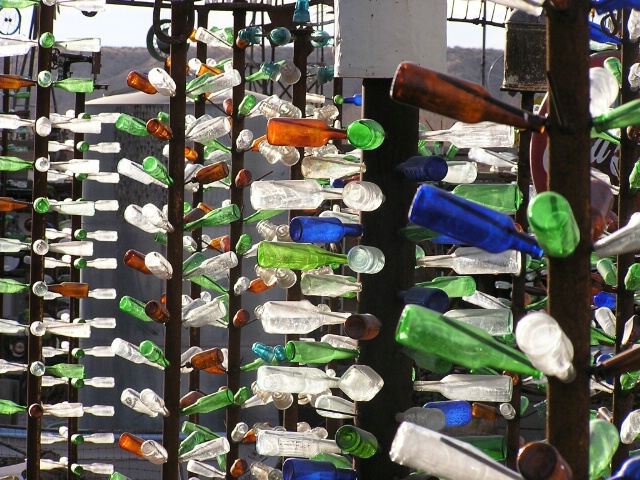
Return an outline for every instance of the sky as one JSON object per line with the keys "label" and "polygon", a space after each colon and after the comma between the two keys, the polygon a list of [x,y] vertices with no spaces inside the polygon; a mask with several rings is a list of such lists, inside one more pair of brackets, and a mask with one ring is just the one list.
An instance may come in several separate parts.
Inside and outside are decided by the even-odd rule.
{"label": "sky", "polygon": [[[101,37],[103,46],[119,46],[142,47],[146,46],[146,35],[152,24],[152,9],[145,7],[129,7],[113,5],[107,5],[106,10],[91,18],[83,16],[81,12],[72,8],[62,7],[54,25],[54,34],[61,39],[76,38]],[[480,48],[482,44],[482,27],[470,23],[448,22],[448,45],[472,48]],[[504,28],[490,27],[487,30],[487,48],[504,49]],[[452,0],[450,0],[448,15],[458,18],[478,18],[479,11],[468,8],[463,10],[459,8],[460,0],[453,4],[457,9],[452,8]],[[209,19],[210,25],[215,25],[219,27],[230,26],[233,18],[230,13],[210,13]],[[23,18],[20,33],[28,35],[30,22],[29,10],[23,10]],[[504,11],[489,11],[488,16],[500,20],[504,20]],[[160,18],[170,18],[170,12],[164,8]],[[480,2],[470,1],[467,5],[480,5]]]}

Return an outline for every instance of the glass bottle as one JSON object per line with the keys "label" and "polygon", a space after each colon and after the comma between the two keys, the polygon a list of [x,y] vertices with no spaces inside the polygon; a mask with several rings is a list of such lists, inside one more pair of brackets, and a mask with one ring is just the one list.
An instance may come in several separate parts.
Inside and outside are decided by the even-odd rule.
{"label": "glass bottle", "polygon": [[512,393],[512,381],[510,376],[451,374],[438,381],[418,381],[414,382],[414,390],[419,391],[431,391],[438,392],[447,398],[453,400],[460,400],[486,402],[510,402]]}
{"label": "glass bottle", "polygon": [[473,417],[473,407],[465,400],[449,400],[445,401],[439,401],[429,402],[424,405],[422,409],[429,410],[434,410],[442,412],[445,418],[445,426],[448,427],[463,426],[469,424]]}
{"label": "glass bottle", "polygon": [[460,298],[466,296],[470,296],[474,294],[476,290],[476,283],[472,276],[447,276],[445,277],[437,277],[430,281],[417,283],[416,286],[430,288],[437,288],[443,290],[449,298]]}
{"label": "glass bottle", "polygon": [[208,184],[227,177],[229,174],[229,168],[226,162],[215,162],[217,163],[210,164],[198,170],[195,174],[192,180],[201,184]]}
{"label": "glass bottle", "polygon": [[495,274],[505,273],[519,275],[521,270],[522,262],[521,254],[515,250],[505,250],[504,252],[492,254],[475,247],[458,247],[452,254],[444,255],[425,256],[416,259],[417,266],[429,268],[450,268],[460,275]]}
{"label": "glass bottle", "polygon": [[464,436],[456,437],[457,440],[470,444],[484,453],[491,458],[497,461],[501,461],[505,460],[507,453],[507,446],[505,437],[501,435],[485,435],[481,436]]}
{"label": "glass bottle", "polygon": [[148,156],[144,158],[142,165],[144,171],[150,175],[157,180],[168,185],[173,184],[173,180],[168,174],[166,167],[155,157],[151,156]]}
{"label": "glass bottle", "polygon": [[589,479],[592,480],[599,478],[604,469],[610,464],[612,458],[620,443],[620,439],[616,427],[611,423],[605,420],[599,419],[590,420],[589,427]]}
{"label": "glass bottle", "polygon": [[48,158],[44,157],[39,158],[35,161],[21,159],[17,157],[5,156],[0,156],[0,171],[9,171],[13,172],[17,171],[28,170],[34,168],[41,172],[45,172],[49,169],[50,165]]}
{"label": "glass bottle", "polygon": [[285,180],[283,181],[257,181],[252,183],[250,187],[250,199],[252,207],[257,210],[290,209],[314,209],[320,206],[324,200],[340,199],[342,191],[335,189],[329,189],[323,188],[314,180]]}
{"label": "glass bottle", "polygon": [[509,125],[519,128],[540,132],[544,131],[546,119],[529,113],[495,99],[490,94],[484,87],[456,78],[424,68],[410,62],[402,62],[399,66],[394,77],[391,90],[391,99],[440,114],[465,122],[474,123],[486,121]]}
{"label": "glass bottle", "polygon": [[357,427],[350,425],[344,425],[337,430],[335,436],[336,443],[343,451],[360,458],[369,458],[375,454],[379,447],[378,442],[374,435]]}
{"label": "glass bottle", "polygon": [[340,275],[328,274],[311,274],[305,273],[301,275],[300,286],[303,295],[309,295],[335,297],[343,296],[349,298],[354,297],[362,288],[362,284],[353,277]]}
{"label": "glass bottle", "polygon": [[120,115],[115,123],[115,127],[116,129],[135,136],[139,136],[143,137],[150,136],[146,128],[146,123],[145,121],[131,116],[124,113]]}
{"label": "glass bottle", "polygon": [[570,205],[566,199],[556,192],[547,191],[537,194],[528,205],[527,216],[531,227],[544,251],[548,256],[565,258],[573,253],[580,239],[580,233]]}
{"label": "glass bottle", "polygon": [[286,268],[294,270],[311,270],[322,266],[334,264],[347,264],[347,256],[342,254],[337,254],[329,252],[321,248],[311,244],[302,244],[282,242],[267,242],[263,241],[258,244],[258,265],[264,268]]}
{"label": "glass bottle", "polygon": [[418,367],[443,375],[449,373],[453,368],[453,363],[449,361],[432,354],[429,354],[405,347],[402,350],[404,354],[412,358]]}
{"label": "glass bottle", "polygon": [[298,301],[270,301],[256,308],[256,315],[261,322],[265,333],[290,334],[307,334],[324,325],[344,323],[350,314],[337,312],[333,312],[325,305],[315,306],[307,300],[302,300]]}
{"label": "glass bottle", "polygon": [[170,319],[170,315],[166,307],[159,302],[154,300],[145,303],[145,314],[150,318],[156,322],[164,324],[168,323]]}
{"label": "glass bottle", "polygon": [[400,423],[404,421],[410,422],[435,431],[440,431],[446,426],[446,418],[444,412],[436,408],[411,407],[405,411],[397,413],[395,416],[396,421]]}
{"label": "glass bottle", "polygon": [[29,291],[31,285],[18,282],[12,279],[0,279],[0,293],[9,294],[25,292]]}
{"label": "glass bottle", "polygon": [[438,288],[431,288],[414,286],[403,292],[400,292],[398,295],[406,305],[419,305],[434,311],[444,313],[449,307],[449,297],[444,291]]}
{"label": "glass bottle", "polygon": [[4,90],[13,89],[19,89],[25,87],[32,87],[37,85],[36,81],[16,75],[2,74],[4,75],[0,75],[0,89]]}
{"label": "glass bottle", "polygon": [[506,215],[487,208],[428,185],[422,185],[416,194],[409,214],[409,218],[411,222],[445,235],[458,239],[461,243],[481,248],[491,253],[499,253],[509,249],[519,250],[529,254],[535,258],[540,258],[543,252],[534,239],[526,234],[517,231],[512,219]]}
{"label": "glass bottle", "polygon": [[517,467],[520,472],[526,480],[571,480],[573,476],[570,468],[566,462],[555,448],[550,443],[540,441],[538,442],[532,442],[522,447],[518,455]]}
{"label": "glass bottle", "polygon": [[382,323],[378,318],[373,315],[364,313],[351,314],[346,320],[344,324],[344,330],[346,335],[350,338],[358,340],[369,340],[375,338],[379,333],[382,328]]}
{"label": "glass bottle", "polygon": [[632,214],[627,224],[613,233],[594,242],[594,249],[599,258],[610,257],[629,252],[638,250],[640,247],[640,211]]}
{"label": "glass bottle", "polygon": [[152,342],[148,340],[145,340],[140,343],[139,350],[141,354],[151,362],[156,363],[165,368],[171,365],[166,359],[161,349],[157,345]]}
{"label": "glass bottle", "polygon": [[634,442],[640,432],[640,411],[634,410],[627,415],[622,424],[620,428],[620,439],[623,444],[630,444]]}
{"label": "glass bottle", "polygon": [[146,74],[136,71],[131,71],[127,76],[127,84],[128,86],[144,93],[152,95],[158,93],[157,89],[151,84]]}
{"label": "glass bottle", "polygon": [[346,130],[333,128],[327,125],[324,121],[316,119],[306,119],[276,118],[269,119],[267,126],[267,140],[272,145],[277,145],[300,147],[322,147],[332,140],[347,140],[356,148],[364,150],[372,150],[380,146],[384,140],[385,136],[384,130],[377,122],[367,119],[358,120],[349,125]]}
{"label": "glass bottle", "polygon": [[566,383],[572,382],[575,378],[576,373],[572,363],[574,350],[571,342],[554,318],[543,312],[534,312],[528,314],[519,321],[516,328],[516,340],[520,349],[526,354],[536,368],[548,376],[554,376]]}
{"label": "glass bottle", "polygon": [[290,362],[294,362],[306,364],[321,364],[328,363],[334,360],[356,358],[359,354],[359,349],[354,349],[336,348],[327,343],[323,342],[290,341],[285,345],[286,359]]}
{"label": "glass bottle", "polygon": [[120,338],[116,338],[112,341],[111,348],[115,355],[119,356],[134,363],[142,364],[146,364],[162,370],[163,367],[146,359],[139,351],[138,347]]}
{"label": "glass bottle", "polygon": [[[287,458],[282,466],[282,473],[283,477],[288,479],[319,478],[330,480],[357,480],[358,476],[354,470],[336,467],[333,463],[326,461],[311,460],[296,458]],[[317,454],[322,456],[322,453]]]}
{"label": "glass bottle", "polygon": [[235,221],[239,220],[241,215],[240,210],[236,204],[232,204],[213,210],[207,213],[200,219],[185,224],[184,228],[189,231],[204,227],[210,227],[227,225]]}
{"label": "glass bottle", "polygon": [[118,173],[146,185],[152,184],[167,188],[167,184],[157,180],[147,173],[144,170],[140,164],[135,163],[128,159],[123,158],[118,162],[117,169]]}
{"label": "glass bottle", "polygon": [[225,356],[220,348],[212,348],[196,354],[192,356],[188,363],[192,368],[209,373],[220,374],[227,372],[223,365],[225,361]]}
{"label": "glass bottle", "polygon": [[516,184],[471,184],[467,185],[459,185],[454,188],[452,192],[455,195],[480,204],[493,209],[497,211],[509,214],[514,214],[518,209],[522,201],[523,196]]}
{"label": "glass bottle", "polygon": [[438,182],[444,179],[448,172],[448,165],[444,158],[437,156],[414,156],[395,166],[394,170],[402,175],[409,180],[416,182]]}
{"label": "glass bottle", "polygon": [[7,212],[25,209],[31,206],[31,203],[23,201],[17,200],[7,197],[0,197],[0,212]]}
{"label": "glass bottle", "polygon": [[136,318],[145,322],[150,322],[154,321],[145,313],[146,304],[132,297],[126,295],[120,298],[119,305],[120,310],[133,316]]}
{"label": "glass bottle", "polygon": [[341,178],[350,176],[360,174],[366,171],[366,167],[364,163],[359,162],[356,157],[332,155],[326,156],[306,156],[302,159],[301,166],[303,177],[310,179],[330,179]]}
{"label": "glass bottle", "polygon": [[189,98],[195,99],[198,95],[206,93],[212,94],[219,93],[234,87],[240,84],[242,80],[238,70],[232,69],[217,75],[210,73],[205,73],[188,82],[186,86],[186,93]]}
{"label": "glass bottle", "polygon": [[353,365],[339,378],[331,377],[321,370],[315,368],[301,367],[262,366],[258,369],[257,378],[257,387],[268,392],[314,394],[322,393],[329,388],[339,388],[350,398],[355,401],[367,401],[373,398],[382,387],[383,382],[380,376],[370,367],[363,365]]}
{"label": "glass bottle", "polygon": [[152,273],[148,268],[145,263],[145,259],[146,255],[142,253],[132,249],[125,252],[124,259],[124,264],[144,274],[151,275]]}
{"label": "glass bottle", "polygon": [[484,331],[471,325],[467,325],[453,319],[448,318],[438,313],[416,305],[406,305],[402,313],[396,334],[396,341],[411,348],[440,356],[455,363],[469,368],[490,367],[540,378],[541,373],[534,368],[527,357],[518,351],[499,342]]}
{"label": "glass bottle", "polygon": [[226,407],[233,404],[234,396],[230,389],[225,389],[214,393],[201,397],[192,404],[180,410],[180,415],[191,415],[197,413],[208,413],[215,410]]}
{"label": "glass bottle", "polygon": [[474,447],[458,440],[404,421],[400,426],[391,445],[390,458],[396,463],[420,470],[427,474],[452,480],[460,480],[467,479],[469,470],[474,472],[474,478],[481,480],[516,480],[521,476],[495,461]]}
{"label": "glass bottle", "polygon": [[638,122],[637,118],[640,105],[640,100],[632,100],[592,119],[592,125],[596,132],[603,132],[617,128],[625,128]]}
{"label": "glass bottle", "polygon": [[260,430],[257,435],[256,442],[256,450],[260,455],[271,456],[280,456],[310,458],[320,453],[340,453],[340,449],[336,444],[334,440],[322,439],[313,434],[293,432],[269,430]]}
{"label": "glass bottle", "polygon": [[165,257],[158,252],[149,252],[145,257],[145,264],[152,274],[158,278],[165,280],[167,280],[171,278],[173,274],[173,269],[171,265]]}
{"label": "glass bottle", "polygon": [[513,333],[513,315],[510,309],[486,309],[462,309],[450,310],[444,314],[447,318],[451,318],[463,323],[474,326],[483,330],[493,336],[502,335],[507,335]]}
{"label": "glass bottle", "polygon": [[173,134],[171,128],[166,124],[162,122],[156,118],[152,118],[146,122],[146,128],[148,133],[153,137],[158,139],[167,141],[173,139]]}
{"label": "glass bottle", "polygon": [[332,395],[321,395],[316,398],[314,406],[318,414],[326,418],[346,419],[350,419],[354,418],[356,410],[355,409],[355,404],[347,399]]}
{"label": "glass bottle", "polygon": [[12,401],[8,400],[0,400],[0,414],[7,415],[11,415],[17,413],[27,413],[27,407],[19,405]]}
{"label": "glass bottle", "polygon": [[363,230],[361,224],[343,224],[338,218],[308,217],[296,217],[290,220],[289,230],[291,238],[294,242],[303,243],[335,243],[339,242],[345,237],[358,237],[362,236]]}

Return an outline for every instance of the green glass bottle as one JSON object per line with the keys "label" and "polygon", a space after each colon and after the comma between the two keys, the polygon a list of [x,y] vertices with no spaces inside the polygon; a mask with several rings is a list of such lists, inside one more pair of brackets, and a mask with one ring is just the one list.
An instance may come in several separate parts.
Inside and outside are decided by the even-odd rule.
{"label": "green glass bottle", "polygon": [[157,180],[167,185],[172,185],[174,180],[170,177],[166,168],[156,157],[152,156],[146,156],[143,161],[142,164],[144,171],[150,175]]}
{"label": "green glass bottle", "polygon": [[0,0],[0,7],[5,8],[11,8],[20,9],[32,7],[40,4],[39,0]]}
{"label": "green glass bottle", "polygon": [[398,233],[405,238],[415,243],[423,241],[427,241],[432,240],[437,238],[441,235],[437,233],[423,227],[413,224],[407,224],[407,226],[399,230]]}
{"label": "green glass bottle", "polygon": [[625,128],[631,125],[640,125],[640,98],[626,103],[615,108],[604,114],[592,119],[592,125],[597,132],[601,132],[617,128]]}
{"label": "green glass bottle", "polygon": [[239,406],[240,406],[246,402],[252,395],[252,392],[248,387],[244,386],[238,390],[234,396],[234,399],[233,404]]}
{"label": "green glass bottle", "polygon": [[170,366],[170,363],[167,361],[161,348],[154,343],[148,340],[145,340],[140,343],[139,348],[141,354],[150,361],[159,365],[166,368]]}
{"label": "green glass bottle", "polygon": [[634,291],[640,289],[640,263],[633,263],[630,267],[625,276],[625,287],[627,290]]}
{"label": "green glass bottle", "polygon": [[238,118],[242,118],[249,114],[253,109],[257,103],[256,97],[248,93],[243,99],[238,108]]}
{"label": "green glass bottle", "polygon": [[374,435],[357,427],[350,425],[344,425],[337,430],[335,436],[336,443],[343,451],[360,458],[370,458],[378,451],[378,442]]}
{"label": "green glass bottle", "polygon": [[84,365],[78,364],[66,364],[62,363],[54,365],[45,367],[45,374],[49,374],[60,378],[81,379],[85,379],[85,369]]}
{"label": "green glass bottle", "polygon": [[354,147],[364,150],[372,150],[378,148],[383,142],[385,138],[385,132],[381,125],[373,120],[367,119],[360,119],[350,124],[347,128],[347,139]]}
{"label": "green glass bottle", "polygon": [[206,289],[215,291],[219,293],[225,294],[229,291],[220,285],[215,281],[209,277],[205,275],[200,276],[193,277],[189,279],[193,283],[197,284]]}
{"label": "green glass bottle", "polygon": [[206,259],[205,255],[201,252],[195,252],[190,256],[183,262],[182,269],[182,273],[183,277],[187,276],[190,273],[196,268],[203,263]]}
{"label": "green glass bottle", "polygon": [[198,445],[208,440],[207,439],[204,433],[197,431],[193,431],[180,443],[178,453],[178,457],[192,450]]}
{"label": "green glass bottle", "polygon": [[115,123],[115,127],[116,129],[135,136],[150,136],[146,128],[146,122],[140,119],[131,116],[126,114],[121,114],[118,118]]}
{"label": "green glass bottle", "polygon": [[226,206],[210,211],[201,218],[185,225],[184,229],[191,231],[199,228],[220,226],[229,224],[240,219],[241,215],[239,207],[235,204],[231,204]]}
{"label": "green glass bottle", "polygon": [[231,390],[225,389],[200,398],[190,406],[180,410],[180,415],[190,415],[198,413],[206,413],[223,408],[233,404],[234,400],[234,396]]}
{"label": "green glass bottle", "polygon": [[120,310],[131,315],[136,318],[145,322],[153,322],[153,319],[146,315],[145,310],[145,306],[146,304],[132,297],[124,295],[120,300],[119,305]]}
{"label": "green glass bottle", "polygon": [[[191,422],[185,421],[181,427],[181,432],[186,434],[190,434],[194,432],[200,433],[205,439],[205,441],[214,440],[221,437],[219,435],[207,428],[197,424]],[[216,457],[216,460],[220,468],[224,470],[226,469],[226,455],[224,454]]]}
{"label": "green glass bottle", "polygon": [[118,472],[114,472],[114,473],[110,475],[109,480],[131,480],[130,478]]}
{"label": "green glass bottle", "polygon": [[629,184],[631,189],[635,190],[639,190],[640,188],[640,160],[638,160],[634,165],[634,166],[629,177]]}
{"label": "green glass bottle", "polygon": [[609,464],[620,442],[620,438],[617,428],[611,423],[605,420],[599,419],[590,420],[589,427],[589,480],[595,480],[600,478],[600,474]]}
{"label": "green glass bottle", "polygon": [[356,358],[360,353],[358,349],[351,349],[334,347],[328,343],[324,342],[290,341],[285,344],[285,353],[288,361],[292,362],[308,364],[325,364],[335,360]]}
{"label": "green glass bottle", "polygon": [[455,187],[452,192],[456,196],[478,203],[498,211],[509,214],[515,213],[521,204],[523,199],[523,195],[516,184],[462,184]]}
{"label": "green glass bottle", "polygon": [[618,82],[618,84],[621,88],[622,82],[622,67],[621,63],[619,59],[614,57],[607,57],[603,63],[603,67],[611,73],[612,73]]}
{"label": "green glass bottle", "polygon": [[285,212],[287,210],[259,210],[248,217],[244,218],[243,223],[256,223],[261,220],[264,220],[272,218],[280,214]]}
{"label": "green glass bottle", "polygon": [[7,415],[18,413],[27,413],[28,408],[15,403],[9,400],[0,400],[0,414]]}
{"label": "green glass bottle", "polygon": [[573,253],[580,239],[580,233],[570,205],[566,199],[556,192],[546,191],[535,196],[528,206],[527,215],[531,228],[535,234],[538,241],[547,256],[554,257],[567,257]]}
{"label": "green glass bottle", "polygon": [[309,459],[316,461],[323,461],[332,463],[336,468],[347,469],[352,469],[353,465],[351,461],[347,458],[341,455],[332,453],[320,453]]}
{"label": "green glass bottle", "polygon": [[620,376],[620,382],[622,390],[630,390],[634,388],[638,383],[640,376],[640,371],[636,371],[632,372],[626,372]]}
{"label": "green glass bottle", "polygon": [[450,319],[434,311],[415,305],[407,305],[403,310],[398,325],[395,338],[402,345],[427,353],[434,354],[468,368],[488,367],[541,378],[543,374],[532,366],[528,358],[522,353],[501,343],[479,328]]}
{"label": "green glass bottle", "polygon": [[170,117],[168,113],[160,111],[158,113],[156,118],[162,123],[166,125],[169,125],[170,123]]}
{"label": "green glass bottle", "polygon": [[486,435],[482,436],[466,436],[456,437],[456,439],[472,445],[477,448],[490,457],[497,461],[502,461],[506,459],[507,451],[507,447],[506,438],[501,435]]}
{"label": "green glass bottle", "polygon": [[16,281],[12,279],[0,279],[0,293],[5,294],[11,294],[15,293],[28,292],[30,287],[28,284],[21,283]]}
{"label": "green glass bottle", "polygon": [[223,144],[216,140],[209,140],[205,146],[204,151],[204,155],[205,159],[209,158],[214,152],[219,151],[226,153],[231,153],[231,149]]}
{"label": "green glass bottle", "polygon": [[92,79],[78,78],[66,78],[66,79],[55,81],[52,84],[53,87],[59,88],[66,91],[74,93],[90,93],[94,91],[94,82]]}
{"label": "green glass bottle", "polygon": [[235,248],[236,255],[242,255],[248,251],[252,244],[252,238],[248,233],[243,233],[239,238]]}
{"label": "green glass bottle", "polygon": [[0,156],[0,171],[9,171],[13,172],[17,171],[28,170],[34,167],[34,162],[16,157],[6,156]]}
{"label": "green glass bottle", "polygon": [[445,292],[449,298],[459,298],[465,296],[470,296],[474,294],[476,290],[476,283],[472,276],[447,276],[445,277],[438,277],[430,281],[417,283],[416,286],[430,288],[437,288]]}
{"label": "green glass bottle", "polygon": [[453,368],[453,363],[447,360],[441,358],[436,355],[429,354],[406,347],[403,347],[403,353],[412,358],[418,367],[443,375],[449,374]]}
{"label": "green glass bottle", "polygon": [[264,268],[286,268],[294,270],[310,270],[329,265],[336,264],[340,265],[347,264],[347,255],[329,252],[312,244],[293,243],[281,242],[269,242],[263,241],[258,244],[258,251],[257,256],[258,265]]}
{"label": "green glass bottle", "polygon": [[617,284],[617,275],[618,273],[617,268],[612,260],[608,258],[604,258],[597,261],[596,268],[598,272],[602,277],[607,285],[616,286]]}

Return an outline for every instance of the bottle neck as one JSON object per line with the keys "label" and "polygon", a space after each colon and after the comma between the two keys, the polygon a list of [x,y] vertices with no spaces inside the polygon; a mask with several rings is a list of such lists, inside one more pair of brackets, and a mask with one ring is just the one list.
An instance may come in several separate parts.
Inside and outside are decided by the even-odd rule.
{"label": "bottle neck", "polygon": [[454,263],[454,258],[450,255],[435,255],[433,256],[428,256],[422,257],[417,259],[416,262],[418,266],[430,268],[431,267],[448,268],[452,268]]}

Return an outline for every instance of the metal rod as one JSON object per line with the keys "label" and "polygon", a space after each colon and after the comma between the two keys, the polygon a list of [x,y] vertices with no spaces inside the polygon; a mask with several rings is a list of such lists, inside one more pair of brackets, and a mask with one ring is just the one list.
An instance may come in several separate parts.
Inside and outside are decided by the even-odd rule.
{"label": "metal rod", "polygon": [[[27,477],[31,480],[40,480],[40,465],[41,445],[40,441],[41,425],[41,418],[28,416],[27,423]],[[51,88],[38,86],[36,90],[36,118],[49,117],[50,112]],[[46,6],[42,4],[35,9],[38,16],[38,32],[53,32],[53,23],[55,6]],[[41,378],[27,372],[27,401],[29,405],[41,402]],[[29,291],[29,324],[42,320],[44,311],[44,299]],[[34,174],[32,200],[47,195],[47,173],[34,170]],[[28,341],[28,363],[42,360],[42,338],[29,334]],[[34,209],[32,217],[31,237],[33,241],[44,238],[45,228],[45,215],[37,213]],[[44,280],[44,256],[33,255],[30,270],[30,283]],[[48,138],[34,134],[34,159],[48,156]],[[38,47],[38,72],[51,69],[51,48]]]}
{"label": "metal rod", "polygon": [[[178,457],[180,421],[179,417],[181,340],[182,280],[181,269],[183,258],[183,226],[184,178],[185,158],[184,154],[185,140],[184,120],[186,113],[186,96],[185,91],[188,42],[173,43],[170,50],[171,60],[170,74],[176,85],[176,95],[170,98],[170,125],[173,135],[169,143],[168,172],[173,181],[168,190],[168,220],[175,230],[167,235],[167,259],[173,267],[174,275],[166,282],[166,306],[171,318],[166,325],[164,346],[166,358],[170,364],[165,370],[163,397],[170,415],[163,418],[163,444],[168,454],[168,461],[162,465],[162,480],[180,480]],[[186,22],[187,16],[188,2],[177,2],[172,5],[171,14],[172,35],[181,36],[193,27]]]}
{"label": "metal rod", "polygon": [[[70,417],[68,420],[68,437],[67,441],[68,451],[68,462],[67,479],[74,480],[78,477],[71,471],[71,465],[78,462],[78,446],[71,441],[72,435],[78,432],[78,417]],[[68,337],[69,347],[69,351],[67,357],[67,362],[71,364],[77,364],[78,360],[72,353],[74,349],[80,346],[79,339],[74,337]],[[83,197],[83,182],[74,176],[72,180],[72,199],[77,200]],[[80,299],[76,298],[69,298],[69,312],[71,320],[80,317]],[[85,108],[86,93],[76,93],[75,98],[75,113],[84,112]],[[79,391],[69,381],[67,390],[68,394],[68,401],[72,403],[78,402],[79,396]],[[79,282],[81,277],[80,269],[76,268],[73,263],[77,257],[72,257],[70,269],[70,282]],[[71,228],[72,234],[82,227],[82,217],[78,215],[71,216]],[[84,140],[84,134],[80,133],[75,133],[73,137],[74,145]],[[84,155],[82,151],[74,150],[74,158],[83,158]]]}
{"label": "metal rod", "polygon": [[[9,129],[2,129],[1,145],[3,154],[8,155]],[[7,193],[6,185],[8,176],[6,170],[0,173],[0,196],[6,197]],[[0,237],[4,239],[6,232],[6,213],[2,212],[0,215]],[[10,108],[10,98],[7,91],[4,93],[2,101],[2,113],[8,113]],[[4,57],[3,70],[4,74],[10,74],[11,64],[11,57]],[[0,295],[0,314],[4,319],[4,295]],[[4,269],[5,259],[5,255],[0,253],[0,264]],[[2,340],[2,336],[0,333],[0,343]]]}
{"label": "metal rod", "polygon": [[[637,207],[636,196],[631,190],[629,183],[629,176],[638,157],[638,146],[636,141],[630,140],[625,129],[622,129],[621,135],[619,171],[618,220],[621,226],[626,225]],[[616,336],[615,353],[620,353],[625,323],[634,313],[634,292],[624,288],[624,278],[630,266],[634,263],[635,257],[634,252],[617,256],[618,266],[616,309]],[[621,60],[622,64],[622,77],[621,104],[627,103],[638,98],[638,94],[631,91],[627,78],[632,65],[638,61],[638,56],[637,46],[630,41],[627,26],[630,10],[623,10],[621,23],[623,27]],[[619,431],[622,423],[633,407],[633,400],[634,396],[630,391],[622,389],[620,377],[616,376],[614,380],[613,407],[613,423]],[[612,472],[618,470],[622,463],[629,458],[630,446],[621,442],[612,460]]]}
{"label": "metal rod", "polygon": [[[237,150],[236,143],[239,133],[244,127],[244,118],[238,118],[238,108],[245,95],[245,83],[244,79],[245,65],[245,51],[234,43],[232,53],[233,68],[240,72],[241,83],[233,88],[232,99],[233,106],[232,117],[231,144],[231,176],[230,197],[231,203],[237,205],[242,213],[244,205],[243,196],[243,188],[236,187],[234,179],[244,167],[244,153]],[[231,321],[236,313],[242,308],[242,297],[234,295],[232,290],[234,285],[242,275],[242,261],[240,260],[237,266],[231,269],[229,275],[229,323],[227,344],[228,352],[228,364],[227,387],[236,393],[240,387],[241,343],[241,328],[236,328]],[[233,405],[226,408],[226,430],[227,438],[231,439],[231,433],[240,418],[240,407]],[[239,458],[239,444],[231,441],[231,447],[227,455],[226,474],[227,480],[233,480],[230,470],[235,460]],[[234,37],[246,26],[246,13],[236,9],[233,14],[233,21]],[[243,223],[241,219],[230,224],[229,235],[231,245],[235,246],[243,231]],[[242,0],[235,0],[234,4],[246,3]]]}
{"label": "metal rod", "polygon": [[[377,338],[361,342],[359,363],[370,366],[384,379],[385,387],[370,401],[357,404],[358,417],[356,422],[359,427],[374,434],[379,443],[381,452],[389,452],[397,426],[394,414],[411,407],[412,389],[411,374],[412,360],[401,353],[401,347],[394,339],[396,326],[404,305],[388,289],[405,290],[413,285],[415,258],[415,245],[395,233],[406,224],[406,217],[416,185],[391,173],[396,165],[417,154],[419,109],[396,103],[389,98],[391,79],[363,79],[363,117],[379,121],[388,136],[378,149],[363,152],[363,161],[368,167],[362,179],[378,184],[385,196],[385,201],[376,211],[361,213],[362,226],[367,232],[366,245],[379,248],[385,254],[385,266],[382,271],[374,275],[359,274],[358,278],[362,283],[362,290],[359,294],[359,311],[372,314],[386,322]],[[408,473],[406,468],[389,461],[387,455],[376,455],[368,459],[355,461],[361,478],[404,478]]]}
{"label": "metal rod", "polygon": [[556,104],[560,105],[572,130],[569,134],[559,123],[556,107],[550,103],[549,128],[549,189],[566,197],[572,208],[580,233],[580,241],[574,253],[566,258],[550,258],[548,272],[549,312],[569,337],[574,347],[574,364],[577,375],[573,383],[565,384],[554,378],[549,378],[548,391],[547,440],[556,447],[572,469],[574,478],[588,478],[589,440],[589,377],[587,369],[590,363],[589,326],[585,319],[590,317],[590,254],[591,250],[590,227],[590,126],[589,103],[589,32],[588,27],[589,1],[575,0],[566,11],[547,10],[547,67],[556,84],[554,94]]}

